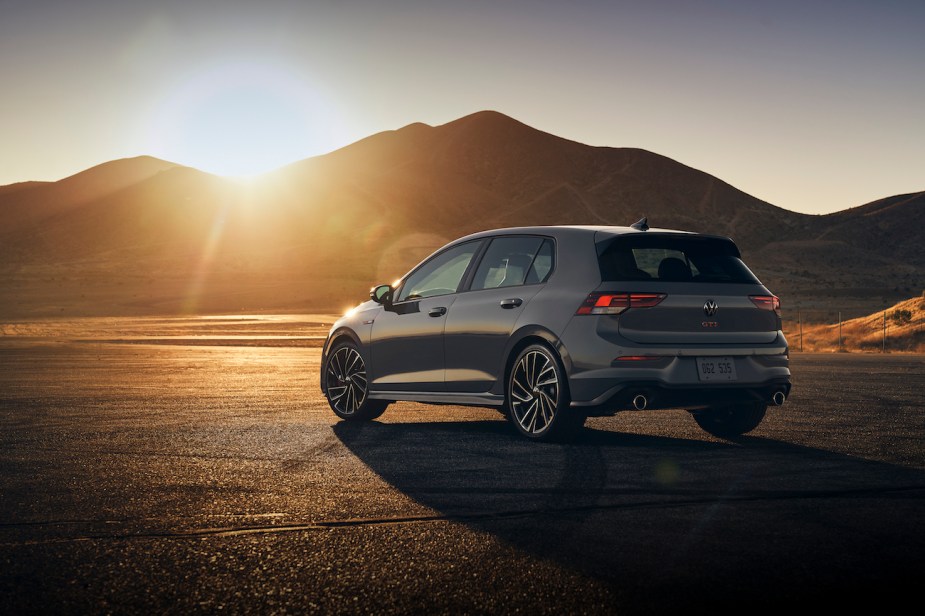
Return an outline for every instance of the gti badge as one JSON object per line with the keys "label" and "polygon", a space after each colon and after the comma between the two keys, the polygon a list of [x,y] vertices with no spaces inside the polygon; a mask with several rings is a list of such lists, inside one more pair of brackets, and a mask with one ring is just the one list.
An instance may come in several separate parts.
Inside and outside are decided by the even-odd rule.
{"label": "gti badge", "polygon": [[717,303],[712,299],[708,299],[705,303],[703,307],[704,313],[708,316],[713,316],[716,314],[718,307]]}

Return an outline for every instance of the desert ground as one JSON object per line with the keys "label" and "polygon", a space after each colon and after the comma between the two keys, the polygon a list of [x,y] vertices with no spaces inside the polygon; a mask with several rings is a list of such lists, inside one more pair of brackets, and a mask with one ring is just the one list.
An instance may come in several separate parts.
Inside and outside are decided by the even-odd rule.
{"label": "desert ground", "polygon": [[317,386],[321,341],[333,317],[325,315],[241,315],[210,318],[62,319],[6,322],[0,340],[0,603],[8,613],[266,612],[287,613],[519,612],[564,613],[772,610],[818,600],[835,607],[884,606],[883,599],[918,598],[925,559],[925,356],[894,354],[793,354],[794,394],[752,434],[731,442],[710,437],[683,410],[627,413],[593,420],[572,444],[535,444],[519,439],[494,410],[395,403],[378,422],[357,426],[336,421]]}

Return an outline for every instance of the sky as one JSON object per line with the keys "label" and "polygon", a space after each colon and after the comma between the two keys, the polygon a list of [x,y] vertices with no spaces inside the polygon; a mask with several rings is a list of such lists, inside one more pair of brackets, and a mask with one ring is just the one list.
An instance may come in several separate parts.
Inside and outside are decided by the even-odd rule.
{"label": "sky", "polygon": [[590,145],[645,148],[700,169],[776,206],[807,213],[828,213],[925,187],[925,1],[661,1],[577,0],[573,2],[348,0],[235,2],[229,1],[0,0],[0,185],[29,180],[56,180],[109,160],[147,154],[222,175],[249,175],[336,149],[372,134],[417,122],[439,125],[486,108],[499,111],[541,130]]}

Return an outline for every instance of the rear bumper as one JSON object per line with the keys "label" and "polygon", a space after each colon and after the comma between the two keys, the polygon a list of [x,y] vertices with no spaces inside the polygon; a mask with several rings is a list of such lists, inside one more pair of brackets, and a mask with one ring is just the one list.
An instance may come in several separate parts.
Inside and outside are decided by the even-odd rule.
{"label": "rear bumper", "polygon": [[732,382],[703,382],[699,380],[694,356],[664,357],[654,361],[582,372],[571,376],[569,383],[573,407],[581,408],[591,415],[605,415],[634,408],[633,399],[640,394],[646,396],[648,409],[678,408],[694,409],[739,402],[770,402],[777,391],[789,396],[791,388],[789,361],[786,355],[760,355],[738,356],[728,353],[736,359],[737,380]]}
{"label": "rear bumper", "polygon": [[791,385],[789,377],[771,380],[760,384],[714,385],[697,387],[675,386],[655,381],[641,381],[616,385],[591,401],[573,401],[570,406],[583,409],[589,415],[610,415],[623,410],[634,409],[633,401],[639,394],[646,397],[646,409],[682,408],[692,410],[735,403],[750,402],[771,403],[772,397],[776,392],[783,392],[786,397],[790,395]]}

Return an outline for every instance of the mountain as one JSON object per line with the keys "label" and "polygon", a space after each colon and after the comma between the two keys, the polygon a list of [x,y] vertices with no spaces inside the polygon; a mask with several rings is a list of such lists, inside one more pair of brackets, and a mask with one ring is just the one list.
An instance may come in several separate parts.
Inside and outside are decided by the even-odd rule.
{"label": "mountain", "polygon": [[11,194],[11,193],[48,184],[51,182],[31,181],[25,181],[3,186],[0,186],[0,195]]}
{"label": "mountain", "polygon": [[0,234],[4,231],[36,229],[48,219],[97,200],[102,199],[121,189],[131,186],[175,165],[152,157],[138,157],[107,162],[56,182],[22,182],[0,188]]}
{"label": "mountain", "polygon": [[797,228],[804,216],[762,202],[709,175],[643,149],[591,147],[544,133],[495,112],[481,112],[436,128],[416,124],[394,132],[380,134],[324,157],[303,161],[285,170],[295,177],[318,174],[359,183],[380,203],[404,220],[442,232],[464,225],[473,230],[484,227],[482,220],[497,226],[529,224],[627,224],[646,214],[660,226],[692,227],[720,234],[734,234],[746,244],[763,243],[768,236]]}
{"label": "mountain", "polygon": [[376,134],[332,153],[294,163],[253,183],[238,183],[150,157],[113,161],[57,182],[20,184],[0,188],[0,315],[140,313],[274,309],[338,309],[360,301],[371,284],[393,280],[442,243],[470,232],[493,227],[541,224],[628,224],[645,215],[652,225],[733,236],[756,273],[791,306],[868,313],[925,287],[925,258],[920,250],[925,193],[893,197],[826,216],[801,215],[763,202],[710,175],[646,150],[588,146],[545,133],[496,112],[480,112],[438,127],[419,123]]}

